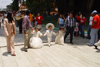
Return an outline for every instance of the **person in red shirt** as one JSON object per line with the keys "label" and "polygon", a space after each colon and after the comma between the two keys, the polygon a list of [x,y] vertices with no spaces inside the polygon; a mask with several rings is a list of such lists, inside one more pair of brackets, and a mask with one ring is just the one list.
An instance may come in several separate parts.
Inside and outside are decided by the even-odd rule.
{"label": "person in red shirt", "polygon": [[76,18],[78,21],[79,23],[80,21],[80,16],[77,16]]}
{"label": "person in red shirt", "polygon": [[88,44],[93,46],[93,44],[97,50],[97,46],[94,45],[97,41],[98,37],[98,33],[100,21],[100,19],[99,15],[98,15],[96,10],[95,9],[92,13],[94,17],[92,22],[91,29],[91,35],[90,44]]}
{"label": "person in red shirt", "polygon": [[42,20],[44,20],[44,17],[40,15],[40,14],[39,12],[37,18],[36,16],[37,26],[39,29],[40,31],[42,28]]}
{"label": "person in red shirt", "polygon": [[79,22],[80,28],[81,35],[84,39],[85,36],[84,35],[84,29],[86,22],[86,21],[85,17],[81,14],[80,19],[80,24]]}

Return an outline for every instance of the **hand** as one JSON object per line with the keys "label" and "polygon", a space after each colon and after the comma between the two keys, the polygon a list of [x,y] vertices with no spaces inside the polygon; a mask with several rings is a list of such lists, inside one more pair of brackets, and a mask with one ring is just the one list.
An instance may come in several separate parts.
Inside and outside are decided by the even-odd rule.
{"label": "hand", "polygon": [[45,36],[43,35],[42,35],[43,37]]}
{"label": "hand", "polygon": [[15,32],[12,33],[15,34]]}
{"label": "hand", "polygon": [[7,38],[9,37],[8,35]]}
{"label": "hand", "polygon": [[33,30],[33,28],[30,29]]}
{"label": "hand", "polygon": [[26,34],[26,31],[24,31],[24,34]]}
{"label": "hand", "polygon": [[56,36],[58,35],[57,33]]}

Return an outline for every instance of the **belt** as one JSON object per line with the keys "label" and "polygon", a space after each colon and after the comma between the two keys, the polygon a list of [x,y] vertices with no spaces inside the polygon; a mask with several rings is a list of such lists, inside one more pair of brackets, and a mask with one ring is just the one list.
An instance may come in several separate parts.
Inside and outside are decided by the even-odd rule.
{"label": "belt", "polygon": [[72,28],[75,26],[70,27],[72,26],[66,26]]}

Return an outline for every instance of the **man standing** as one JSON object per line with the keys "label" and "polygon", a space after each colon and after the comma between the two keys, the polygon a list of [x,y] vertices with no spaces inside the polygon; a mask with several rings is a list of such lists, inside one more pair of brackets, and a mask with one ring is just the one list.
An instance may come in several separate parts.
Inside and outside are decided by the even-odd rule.
{"label": "man standing", "polygon": [[26,14],[23,19],[22,28],[23,28],[25,41],[24,46],[24,51],[27,52],[27,48],[31,47],[30,46],[29,44],[31,33],[31,28],[33,30],[31,23],[30,19],[29,21],[29,17],[30,11],[28,10],[27,9]]}
{"label": "man standing", "polygon": [[[66,39],[69,34],[70,34],[70,43],[73,44],[72,40],[73,42],[73,34],[74,28],[76,21],[74,18],[72,13],[70,13],[69,18],[66,18],[65,24],[64,28],[65,26],[66,33],[64,37],[64,43]],[[66,29],[67,29],[67,30],[66,31]]]}
{"label": "man standing", "polygon": [[19,22],[19,34],[22,34],[22,24],[23,18],[24,16],[22,12],[21,12],[19,16],[20,17]]}
{"label": "man standing", "polygon": [[90,39],[91,37],[90,38],[91,27],[93,19],[93,14],[91,12],[91,15],[89,19],[89,24],[87,32],[87,38]]}
{"label": "man standing", "polygon": [[96,10],[95,9],[92,13],[94,17],[92,22],[91,29],[91,34],[90,45],[89,43],[90,46],[94,45],[97,41],[98,37],[99,23],[100,19],[99,20],[99,15],[98,15]]}

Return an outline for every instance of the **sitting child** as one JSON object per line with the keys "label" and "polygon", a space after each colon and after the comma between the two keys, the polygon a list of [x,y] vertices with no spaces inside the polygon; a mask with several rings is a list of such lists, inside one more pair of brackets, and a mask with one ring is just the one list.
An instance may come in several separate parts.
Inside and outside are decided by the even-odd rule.
{"label": "sitting child", "polygon": [[35,49],[40,48],[42,48],[43,44],[42,40],[38,37],[43,36],[41,32],[37,30],[39,29],[36,27],[34,31],[33,29],[32,35],[33,33],[33,36],[30,40],[30,46]]}
{"label": "sitting child", "polygon": [[55,35],[57,35],[53,32],[54,26],[52,23],[48,23],[46,26],[47,29],[49,29],[45,31],[47,32],[43,35],[46,36],[47,34],[48,44],[50,48],[51,45],[52,37],[53,33]]}
{"label": "sitting child", "polygon": [[55,44],[65,45],[64,44],[64,28],[62,27],[58,30],[60,31],[56,34],[58,35],[55,40]]}

